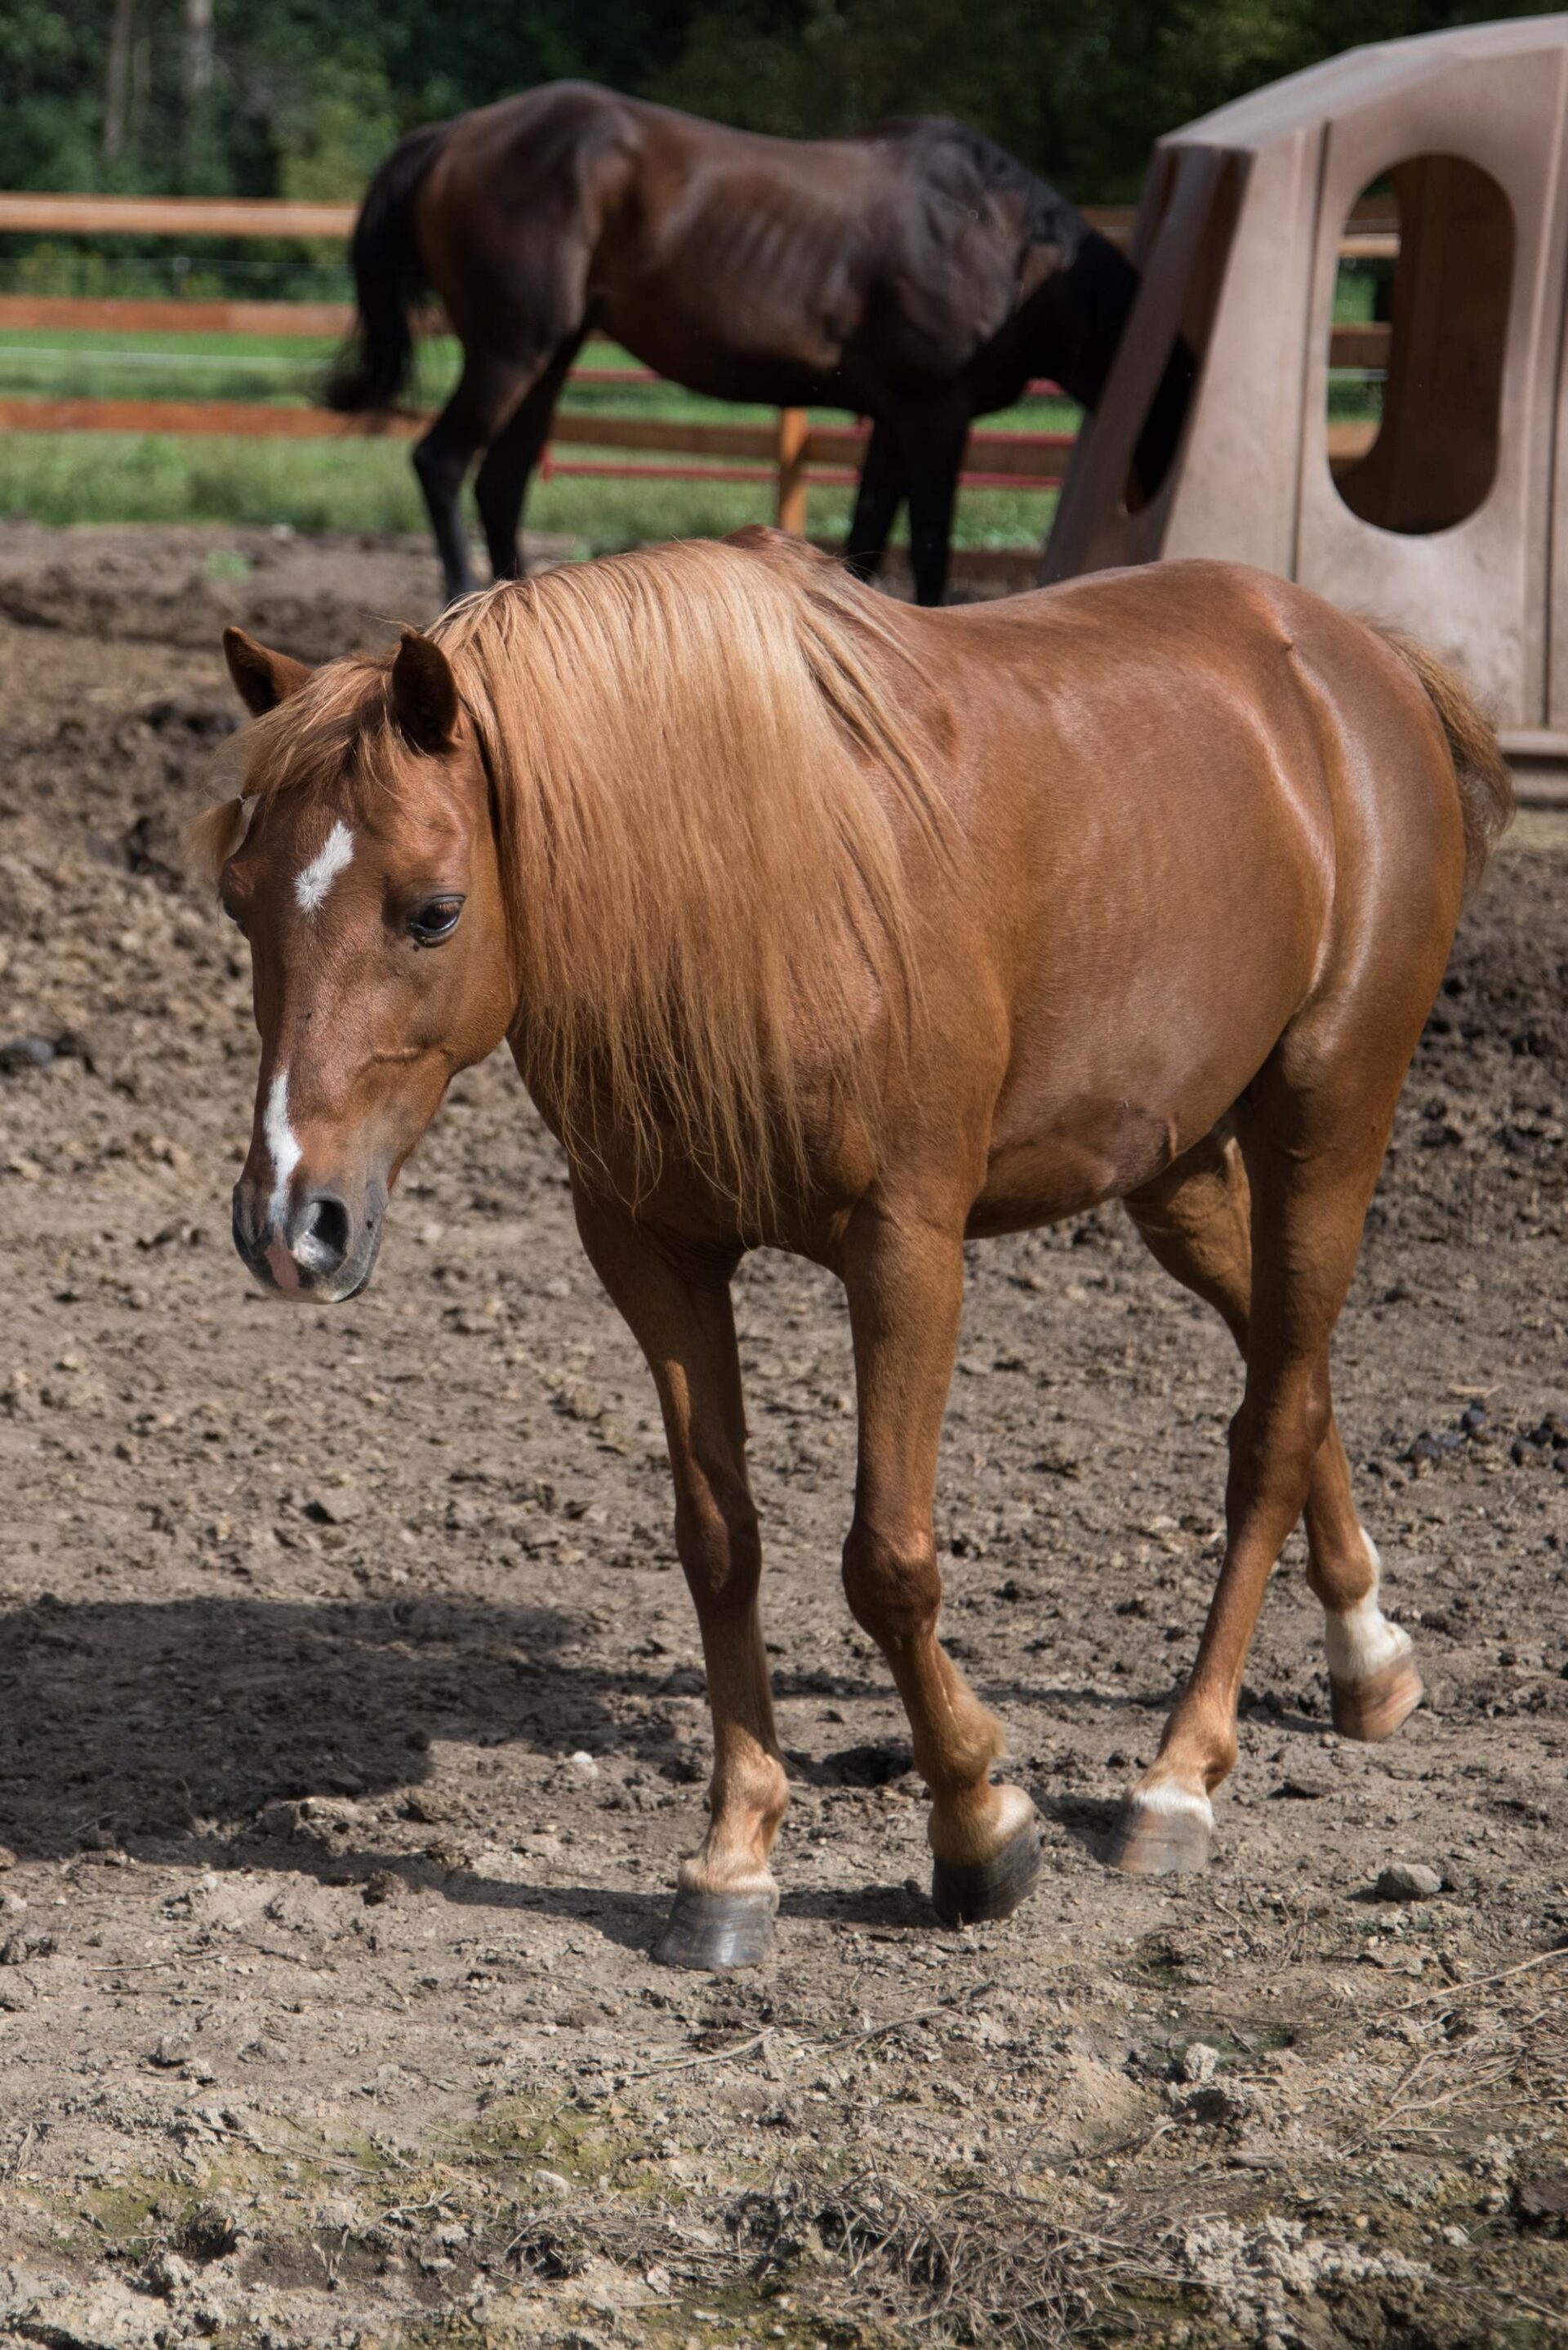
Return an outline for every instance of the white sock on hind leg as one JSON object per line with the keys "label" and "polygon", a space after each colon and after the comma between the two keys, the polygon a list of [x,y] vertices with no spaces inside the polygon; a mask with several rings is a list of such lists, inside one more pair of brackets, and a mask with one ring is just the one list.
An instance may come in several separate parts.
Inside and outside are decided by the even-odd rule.
{"label": "white sock on hind leg", "polygon": [[1375,1544],[1362,1530],[1373,1567],[1373,1581],[1367,1593],[1353,1607],[1340,1613],[1324,1610],[1324,1638],[1329,1674],[1339,1682],[1369,1680],[1411,1649],[1408,1635],[1383,1614],[1379,1604],[1380,1562]]}

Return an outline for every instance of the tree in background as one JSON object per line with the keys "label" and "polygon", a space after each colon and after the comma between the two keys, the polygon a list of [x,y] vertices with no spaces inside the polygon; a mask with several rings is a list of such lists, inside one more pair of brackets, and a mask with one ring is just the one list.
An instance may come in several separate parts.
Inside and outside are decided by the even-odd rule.
{"label": "tree in background", "polygon": [[555,77],[581,76],[743,125],[795,135],[831,135],[900,113],[947,112],[973,123],[1083,201],[1136,195],[1152,140],[1162,131],[1251,88],[1359,43],[1532,10],[1497,0],[1456,8],[1424,0],[5,0],[0,10],[0,185],[350,198],[400,131]]}
{"label": "tree in background", "polygon": [[1537,10],[1504,0],[1471,6],[1431,5],[1431,0],[992,0],[981,9],[960,0],[698,0],[678,61],[653,80],[651,92],[680,107],[754,128],[812,136],[857,129],[894,113],[950,113],[974,123],[1080,201],[1122,202],[1137,196],[1153,141],[1164,132],[1257,87],[1357,45]]}

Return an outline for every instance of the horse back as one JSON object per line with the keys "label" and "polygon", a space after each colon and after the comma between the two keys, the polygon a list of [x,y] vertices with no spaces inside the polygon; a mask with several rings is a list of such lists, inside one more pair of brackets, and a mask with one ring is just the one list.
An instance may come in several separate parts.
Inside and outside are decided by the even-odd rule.
{"label": "horse back", "polygon": [[972,957],[988,962],[989,999],[1005,1007],[1007,1065],[994,1113],[995,1149],[1004,1168],[991,1213],[1006,1223],[1013,1196],[1062,1212],[1145,1182],[1229,1111],[1292,1025],[1379,966],[1392,990],[1434,990],[1457,920],[1467,854],[1452,758],[1421,682],[1379,633],[1289,584],[1231,565],[1183,562],[1093,577],[1042,594],[918,620],[957,656],[938,674],[966,780],[962,812],[986,905],[966,933],[971,970],[942,969],[943,946],[931,946],[935,986],[975,989]]}
{"label": "horse back", "polygon": [[819,396],[875,407],[886,379],[948,378],[996,338],[1016,309],[1031,247],[1058,255],[1075,250],[1082,218],[1000,151],[955,125],[918,120],[849,138],[805,142],[731,129],[585,83],[549,84],[461,118],[421,191],[417,218],[421,260],[465,338],[553,344],[591,317],[661,373],[717,396],[795,400]]}

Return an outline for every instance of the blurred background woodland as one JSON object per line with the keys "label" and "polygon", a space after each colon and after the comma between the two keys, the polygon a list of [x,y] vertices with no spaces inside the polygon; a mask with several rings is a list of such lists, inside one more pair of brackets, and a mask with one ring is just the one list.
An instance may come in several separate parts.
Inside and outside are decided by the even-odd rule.
{"label": "blurred background woodland", "polygon": [[1242,92],[1356,44],[1531,11],[1497,4],[1448,8],[1421,0],[7,0],[0,14],[0,187],[318,198],[352,196],[400,131],[552,78],[584,77],[733,123],[793,136],[832,135],[905,113],[950,113],[976,125],[1078,200],[1113,203],[1136,197],[1151,142],[1160,132]]}
{"label": "blurred background woodland", "polygon": [[[350,206],[401,133],[555,78],[582,77],[737,125],[802,138],[858,130],[894,116],[940,112],[979,128],[1082,204],[1135,203],[1155,139],[1210,108],[1351,46],[1524,10],[1407,0],[0,0],[0,190],[92,197],[267,198]],[[343,235],[132,233],[102,219],[0,231],[0,515],[36,521],[271,525],[288,529],[422,532],[423,507],[400,440],[276,438],[256,429],[256,406],[315,406],[352,291]],[[529,504],[530,527],[582,554],[675,535],[718,533],[774,514],[769,464],[670,461],[670,434],[778,424],[774,411],[729,409],[630,370],[626,356],[597,338],[585,348],[567,403],[576,420],[607,415],[664,433],[662,459],[600,447],[548,458]],[[1052,478],[1030,484],[992,449],[964,477],[955,542],[998,550],[1036,547],[1055,504]],[[456,343],[425,320],[414,405],[438,407],[456,378]],[[1070,400],[1046,393],[991,420],[996,431],[1070,437],[1078,417]],[[851,471],[815,465],[808,526],[831,539],[846,525]],[[1344,266],[1335,315],[1352,325],[1375,317],[1386,262]],[[1375,419],[1381,375],[1363,366],[1333,378],[1335,418]],[[225,432],[210,413],[198,431],[148,411],[150,402],[244,402]],[[57,416],[45,402],[119,403],[115,418]],[[103,306],[129,300],[164,306],[158,317],[118,318]],[[197,315],[226,301],[265,306],[241,321]],[[317,328],[277,305],[319,305]]]}

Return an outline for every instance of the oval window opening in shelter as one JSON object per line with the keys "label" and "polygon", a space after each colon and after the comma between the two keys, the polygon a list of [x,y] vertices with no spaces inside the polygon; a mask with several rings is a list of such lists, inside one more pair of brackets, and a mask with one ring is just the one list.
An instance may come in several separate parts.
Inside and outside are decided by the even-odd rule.
{"label": "oval window opening in shelter", "polygon": [[1329,455],[1335,486],[1345,504],[1362,520],[1390,532],[1421,536],[1457,525],[1481,507],[1497,472],[1501,405],[1515,247],[1514,220],[1507,195],[1489,172],[1459,157],[1438,154],[1407,159],[1368,187],[1351,212],[1333,306],[1328,398]]}

